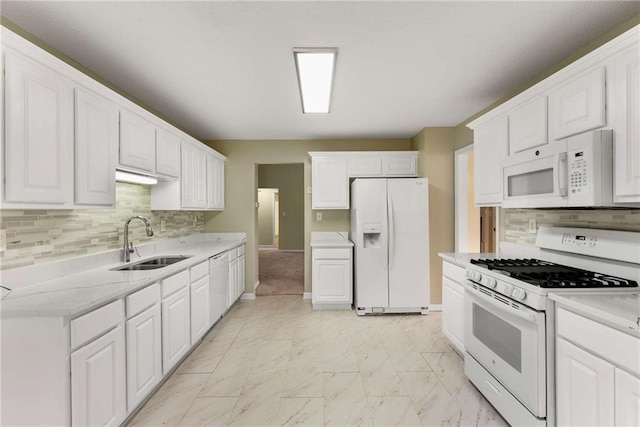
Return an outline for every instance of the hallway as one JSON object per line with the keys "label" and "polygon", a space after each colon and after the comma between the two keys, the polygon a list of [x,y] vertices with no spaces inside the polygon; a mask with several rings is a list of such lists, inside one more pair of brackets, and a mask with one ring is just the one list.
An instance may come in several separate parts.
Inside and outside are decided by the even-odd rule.
{"label": "hallway", "polygon": [[282,251],[275,249],[259,249],[259,286],[255,289],[256,296],[289,295],[298,295],[302,296],[304,291],[304,252],[292,252]]}

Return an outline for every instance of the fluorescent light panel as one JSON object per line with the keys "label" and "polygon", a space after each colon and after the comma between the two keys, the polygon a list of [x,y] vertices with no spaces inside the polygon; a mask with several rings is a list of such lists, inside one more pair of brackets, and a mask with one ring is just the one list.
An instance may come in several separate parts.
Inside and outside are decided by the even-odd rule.
{"label": "fluorescent light panel", "polygon": [[125,182],[137,184],[141,184],[152,185],[157,184],[158,180],[154,177],[147,176],[123,171],[116,170],[115,175],[116,181],[121,182]]}
{"label": "fluorescent light panel", "polygon": [[337,48],[294,48],[294,55],[302,103],[303,113],[329,113],[330,109],[332,89],[337,51]]}

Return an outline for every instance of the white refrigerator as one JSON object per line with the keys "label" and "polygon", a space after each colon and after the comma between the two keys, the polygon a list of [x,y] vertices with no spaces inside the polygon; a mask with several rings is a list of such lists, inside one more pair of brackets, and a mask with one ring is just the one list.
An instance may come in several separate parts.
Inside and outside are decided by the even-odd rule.
{"label": "white refrigerator", "polygon": [[368,179],[355,179],[351,185],[351,236],[354,243],[354,304],[357,314],[406,313],[427,313],[430,299],[429,276],[428,179],[424,178]]}

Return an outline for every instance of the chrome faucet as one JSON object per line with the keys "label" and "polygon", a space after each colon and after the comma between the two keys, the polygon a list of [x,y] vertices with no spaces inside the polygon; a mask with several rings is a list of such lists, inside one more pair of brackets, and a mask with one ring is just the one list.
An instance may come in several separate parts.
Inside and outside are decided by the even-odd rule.
{"label": "chrome faucet", "polygon": [[129,225],[131,221],[135,219],[139,219],[145,223],[147,237],[153,237],[154,233],[148,221],[145,217],[139,216],[134,216],[125,221],[124,232],[124,239],[123,258],[123,262],[130,262],[130,254],[134,252],[133,246],[133,242],[129,243],[128,232]]}

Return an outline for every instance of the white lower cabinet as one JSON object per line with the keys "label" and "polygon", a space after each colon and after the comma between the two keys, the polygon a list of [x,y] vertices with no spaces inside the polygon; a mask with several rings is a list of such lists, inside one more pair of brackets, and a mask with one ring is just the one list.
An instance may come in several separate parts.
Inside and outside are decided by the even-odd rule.
{"label": "white lower cabinet", "polygon": [[557,397],[557,424],[563,426],[614,426],[614,366],[607,362],[575,346],[562,338],[557,338],[557,382],[556,387]]}
{"label": "white lower cabinet", "polygon": [[126,375],[125,352],[125,335],[123,326],[120,322],[116,327],[104,335],[75,351],[71,355],[71,370],[72,384],[71,388],[72,426],[118,426],[126,418]]}
{"label": "white lower cabinet", "polygon": [[443,292],[442,299],[442,329],[443,333],[448,339],[454,348],[459,354],[464,355],[464,297],[465,293],[463,284],[465,279],[465,269],[443,260],[443,269],[442,286]]}
{"label": "white lower cabinet", "polygon": [[210,311],[210,294],[209,277],[208,275],[191,284],[190,299],[191,297],[191,342],[194,343],[198,341],[207,331],[210,325],[210,321],[209,317]]}
{"label": "white lower cabinet", "polygon": [[127,321],[126,329],[127,337],[127,405],[129,412],[133,411],[136,407],[155,387],[162,380],[162,354],[161,331],[161,307],[157,303]]}
{"label": "white lower cabinet", "polygon": [[238,298],[241,297],[244,292],[245,288],[245,264],[244,245],[238,248],[239,253],[237,270],[238,268],[237,281],[238,292],[237,294]]}
{"label": "white lower cabinet", "polygon": [[353,282],[352,281],[352,247],[341,247],[339,248],[312,248],[312,303],[314,309],[350,309],[353,300],[352,295]]}
{"label": "white lower cabinet", "polygon": [[615,372],[615,415],[616,425],[621,426],[640,426],[640,378],[632,375],[616,367]]}
{"label": "white lower cabinet", "polygon": [[165,376],[190,349],[190,309],[189,286],[187,286],[163,299],[162,304],[162,343],[163,365],[163,374]]}
{"label": "white lower cabinet", "polygon": [[229,252],[229,283],[228,304],[228,308],[236,301],[239,296],[238,289],[238,264],[237,251],[238,250],[234,249]]}

